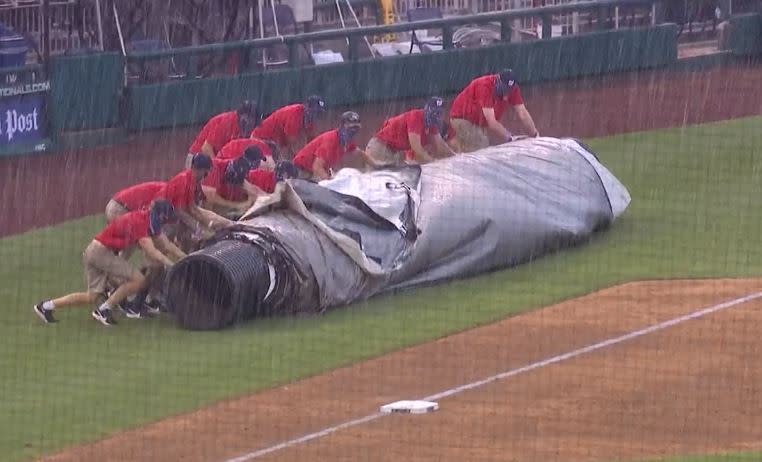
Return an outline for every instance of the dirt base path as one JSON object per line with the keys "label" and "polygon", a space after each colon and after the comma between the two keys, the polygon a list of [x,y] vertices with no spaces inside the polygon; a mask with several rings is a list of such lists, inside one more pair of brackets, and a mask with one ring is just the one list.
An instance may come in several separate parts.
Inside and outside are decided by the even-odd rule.
{"label": "dirt base path", "polygon": [[[541,133],[548,136],[594,137],[639,130],[645,130],[762,114],[762,92],[758,89],[762,76],[762,65],[736,65],[720,68],[688,72],[669,70],[655,70],[549,83],[527,87],[522,93]],[[174,130],[137,133],[120,145],[0,159],[0,237],[103,211],[108,200],[116,191],[139,182],[169,178],[182,168],[188,148],[197,132],[195,127]],[[363,119],[363,130],[357,138],[362,147],[389,116],[421,104],[422,98],[355,107]],[[345,108],[334,108],[320,128],[325,129],[333,125]],[[522,132],[513,119],[508,125],[518,133]]]}
{"label": "dirt base path", "polygon": [[[762,368],[758,367],[762,348],[762,280],[699,280],[630,283],[387,355],[332,372],[169,419],[48,457],[44,461],[98,461],[102,460],[197,461],[269,460],[480,461],[575,461],[624,459],[679,454],[762,448]],[[450,395],[437,397],[441,410],[425,415],[378,415],[378,406],[401,399],[418,399],[445,391]],[[510,376],[485,383],[478,382],[510,370]],[[745,302],[738,298],[754,293],[759,297]],[[463,384],[476,384],[468,390],[455,389]],[[717,305],[734,299],[734,305]],[[712,306],[712,313],[699,312]]]}

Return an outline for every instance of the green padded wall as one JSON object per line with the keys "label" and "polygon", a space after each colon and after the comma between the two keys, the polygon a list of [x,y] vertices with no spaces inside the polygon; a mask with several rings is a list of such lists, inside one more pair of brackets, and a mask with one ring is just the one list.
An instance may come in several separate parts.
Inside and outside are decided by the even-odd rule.
{"label": "green padded wall", "polygon": [[732,52],[737,55],[753,55],[762,54],[762,14],[756,13],[735,16],[730,19],[730,29],[729,46]]}
{"label": "green padded wall", "polygon": [[598,74],[667,66],[676,61],[677,53],[677,26],[670,24],[650,28],[622,29],[522,43],[504,43],[481,48],[451,50],[440,52],[272,71],[264,73],[205,79],[176,81],[158,84],[132,86],[127,89],[128,110],[127,125],[129,129],[151,129],[201,123],[213,115],[232,107],[245,98],[255,98],[265,111],[299,100],[312,93],[323,94],[331,105],[349,105],[393,99],[455,93],[474,77],[506,67],[513,67],[524,84]]}
{"label": "green padded wall", "polygon": [[52,63],[51,92],[51,106],[53,127],[57,131],[95,129],[117,126],[119,120],[119,104],[124,75],[124,59],[120,53],[99,53],[98,54],[55,58]]}

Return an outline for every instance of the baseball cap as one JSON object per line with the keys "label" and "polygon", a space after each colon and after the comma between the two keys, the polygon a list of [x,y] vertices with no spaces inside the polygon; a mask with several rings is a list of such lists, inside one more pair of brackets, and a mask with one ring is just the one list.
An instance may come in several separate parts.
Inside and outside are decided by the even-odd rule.
{"label": "baseball cap", "polygon": [[315,95],[311,95],[306,99],[305,106],[310,110],[316,112],[324,112],[326,109],[326,105],[325,101],[322,96]]}
{"label": "baseball cap", "polygon": [[251,162],[245,157],[239,157],[229,163],[226,169],[225,178],[229,183],[236,184],[240,184],[243,182],[251,168]]}
{"label": "baseball cap", "polygon": [[439,112],[443,111],[444,105],[444,101],[441,97],[435,96],[429,98],[425,104],[424,109],[435,112]]}
{"label": "baseball cap", "polygon": [[261,162],[266,160],[264,155],[261,150],[258,146],[252,144],[247,147],[244,151],[243,157],[249,160],[252,165],[257,165]]}
{"label": "baseball cap", "polygon": [[238,114],[245,114],[254,117],[257,115],[257,103],[251,100],[246,100],[242,102],[237,111]]}
{"label": "baseball cap", "polygon": [[191,167],[192,169],[207,170],[211,169],[212,165],[212,159],[207,155],[203,153],[197,153],[192,156]]}
{"label": "baseball cap", "polygon": [[501,71],[498,74],[500,82],[504,85],[510,88],[515,84],[515,77],[514,73],[512,69],[508,68]]}
{"label": "baseball cap", "polygon": [[360,117],[358,113],[351,111],[347,111],[342,114],[341,119],[342,124],[346,126],[359,126],[361,125],[360,121]]}

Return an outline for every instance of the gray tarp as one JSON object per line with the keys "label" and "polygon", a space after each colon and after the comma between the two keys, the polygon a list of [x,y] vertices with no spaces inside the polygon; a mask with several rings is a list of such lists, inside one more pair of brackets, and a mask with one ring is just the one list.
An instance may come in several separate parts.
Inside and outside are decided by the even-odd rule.
{"label": "gray tarp", "polygon": [[[278,240],[294,266],[301,283],[288,294],[290,312],[312,312],[366,298],[382,292],[475,275],[487,271],[519,264],[561,247],[578,243],[609,224],[627,208],[630,198],[627,189],[580,143],[572,139],[540,138],[518,141],[416,167],[367,173],[344,169],[334,178],[319,185],[299,180],[280,185],[273,196],[254,205],[241,224],[253,232],[238,231],[238,237],[262,238],[253,231],[264,230]],[[278,279],[278,271],[271,268],[271,277]]]}

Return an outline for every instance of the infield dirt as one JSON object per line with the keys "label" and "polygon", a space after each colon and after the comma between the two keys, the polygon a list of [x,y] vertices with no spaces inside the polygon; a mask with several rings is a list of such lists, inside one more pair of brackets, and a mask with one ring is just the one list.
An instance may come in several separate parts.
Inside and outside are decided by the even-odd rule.
{"label": "infield dirt", "polygon": [[[758,366],[762,347],[762,297],[730,308],[438,400],[441,410],[425,415],[388,415],[269,453],[255,460],[493,461],[600,461],[762,448],[762,369]],[[762,290],[762,280],[643,281],[625,284],[330,372],[117,434],[92,444],[76,447],[46,458],[45,462],[120,460],[163,461],[224,461],[296,439],[376,412],[381,405],[401,399],[419,398],[553,357]]]}

